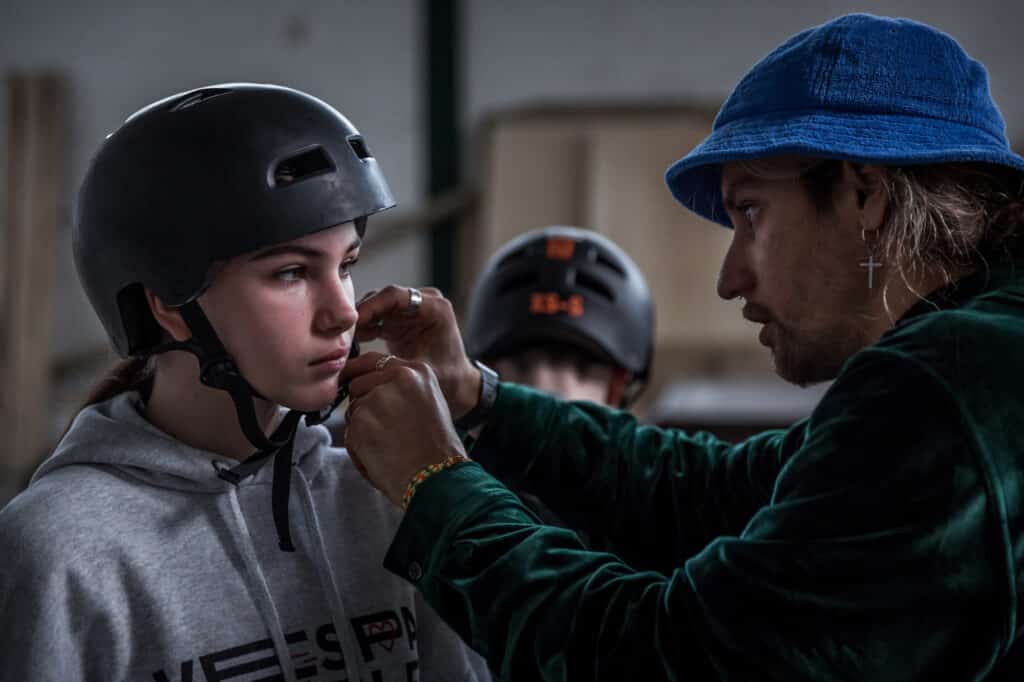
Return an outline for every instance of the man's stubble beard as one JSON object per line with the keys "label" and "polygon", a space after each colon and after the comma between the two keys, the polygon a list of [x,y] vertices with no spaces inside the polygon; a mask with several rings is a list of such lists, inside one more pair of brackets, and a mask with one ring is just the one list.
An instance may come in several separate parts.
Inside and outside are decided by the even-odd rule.
{"label": "man's stubble beard", "polygon": [[776,373],[786,381],[802,387],[835,379],[848,359],[866,345],[852,330],[831,330],[812,338],[801,337],[779,324],[777,319],[774,323],[776,329],[775,342],[772,346],[771,350]]}

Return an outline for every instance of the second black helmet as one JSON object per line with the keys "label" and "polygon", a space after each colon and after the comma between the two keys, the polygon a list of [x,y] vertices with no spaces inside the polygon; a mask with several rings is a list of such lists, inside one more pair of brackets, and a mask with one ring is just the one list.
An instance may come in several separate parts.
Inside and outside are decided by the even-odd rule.
{"label": "second black helmet", "polygon": [[654,307],[645,278],[633,260],[611,240],[593,231],[574,227],[552,226],[527,232],[504,245],[488,261],[471,294],[465,334],[467,351],[471,357],[490,360],[530,346],[553,342],[578,347],[611,365],[623,368],[641,382],[647,379],[652,358],[654,333]]}

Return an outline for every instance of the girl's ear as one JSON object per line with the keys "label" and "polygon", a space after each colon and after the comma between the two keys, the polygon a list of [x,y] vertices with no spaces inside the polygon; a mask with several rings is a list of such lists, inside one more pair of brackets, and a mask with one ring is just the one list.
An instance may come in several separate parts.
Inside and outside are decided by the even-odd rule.
{"label": "girl's ear", "polygon": [[177,309],[166,306],[153,292],[146,288],[145,293],[148,304],[153,316],[162,329],[175,341],[185,341],[191,337],[191,332]]}

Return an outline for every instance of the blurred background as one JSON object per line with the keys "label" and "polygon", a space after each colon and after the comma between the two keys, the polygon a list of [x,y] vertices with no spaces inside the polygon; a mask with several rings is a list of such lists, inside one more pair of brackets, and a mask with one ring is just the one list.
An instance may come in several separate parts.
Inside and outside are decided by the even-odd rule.
{"label": "blurred background", "polygon": [[1024,3],[978,2],[736,2],[468,0],[199,1],[4,0],[0,8],[0,138],[4,157],[0,169],[0,426],[8,441],[0,458],[0,507],[25,484],[33,468],[53,447],[89,387],[113,360],[104,335],[80,287],[71,261],[70,236],[76,190],[94,150],[130,113],[157,99],[198,86],[227,81],[273,82],[305,90],[336,106],[358,126],[388,177],[400,206],[371,221],[364,255],[355,273],[357,294],[389,282],[439,286],[461,309],[475,274],[491,251],[515,234],[550,223],[573,224],[598,230],[618,242],[644,268],[655,296],[658,320],[653,381],[636,410],[649,422],[715,430],[728,438],[796,420],[810,411],[824,388],[795,389],[774,378],[767,352],[756,343],[754,326],[742,321],[738,304],[721,302],[714,294],[715,276],[729,233],[694,217],[673,203],[660,180],[665,168],[708,133],[714,113],[735,82],[759,58],[796,31],[851,11],[912,17],[949,32],[986,65],[1012,141],[1024,140],[1024,90],[1019,84]]}

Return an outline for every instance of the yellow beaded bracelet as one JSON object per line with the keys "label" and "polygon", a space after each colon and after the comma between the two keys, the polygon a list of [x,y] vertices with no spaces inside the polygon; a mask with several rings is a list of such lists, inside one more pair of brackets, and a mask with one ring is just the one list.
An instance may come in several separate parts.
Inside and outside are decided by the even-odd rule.
{"label": "yellow beaded bracelet", "polygon": [[410,480],[401,501],[401,506],[403,510],[407,509],[408,505],[420,484],[432,475],[439,472],[452,467],[464,461],[468,461],[467,456],[460,454],[455,454],[444,459],[443,461],[426,466],[415,473]]}

